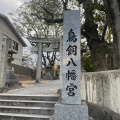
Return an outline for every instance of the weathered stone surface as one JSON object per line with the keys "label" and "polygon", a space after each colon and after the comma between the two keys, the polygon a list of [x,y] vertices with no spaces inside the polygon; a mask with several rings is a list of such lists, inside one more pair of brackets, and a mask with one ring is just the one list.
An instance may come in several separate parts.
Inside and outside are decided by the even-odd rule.
{"label": "weathered stone surface", "polygon": [[82,100],[87,100],[85,101],[100,105],[101,106],[105,107],[117,113],[120,113],[120,70],[111,70],[107,71],[91,72],[86,73],[82,73],[82,91],[81,93],[82,97],[81,95]]}
{"label": "weathered stone surface", "polygon": [[0,48],[0,88],[4,88],[5,87],[6,79],[6,75],[7,61],[7,52],[8,54],[7,45],[7,41],[8,40],[4,39],[1,41]]}
{"label": "weathered stone surface", "polygon": [[82,105],[84,104],[81,105],[81,91],[80,87],[81,77],[81,57],[80,51],[81,53],[80,44],[80,12],[79,10],[76,10],[72,11],[65,11],[64,16],[64,31],[63,40],[61,46],[63,45],[63,47],[61,49],[62,53],[61,66],[62,69],[61,70],[60,78],[62,82],[62,94],[59,102],[61,102],[55,105],[55,109],[54,120],[88,120],[88,108],[86,104]]}
{"label": "weathered stone surface", "polygon": [[75,10],[71,11],[65,11],[64,14],[64,26],[63,43],[62,60],[61,64],[62,63],[61,67],[62,67],[61,73],[62,85],[62,103],[65,104],[81,104],[80,89],[81,71],[81,65],[80,60],[81,62],[80,52],[81,54],[80,45],[80,11],[78,10]]}
{"label": "weathered stone surface", "polygon": [[38,58],[37,65],[36,78],[36,83],[39,83],[41,78],[42,64],[42,43],[39,43],[38,52]]}
{"label": "weathered stone surface", "polygon": [[107,107],[100,106],[92,103],[88,103],[89,113],[89,115],[95,119],[96,120],[120,120],[120,115],[118,114],[117,114],[111,110],[106,108]]}
{"label": "weathered stone surface", "polygon": [[6,78],[9,79],[9,78],[12,79],[16,79],[15,74],[13,70],[7,69],[6,72]]}
{"label": "weathered stone surface", "polygon": [[46,80],[52,80],[52,77],[50,72],[47,72],[44,77],[43,79]]}
{"label": "weathered stone surface", "polygon": [[88,109],[87,105],[69,105],[57,103],[55,106],[55,111],[54,120],[88,120]]}

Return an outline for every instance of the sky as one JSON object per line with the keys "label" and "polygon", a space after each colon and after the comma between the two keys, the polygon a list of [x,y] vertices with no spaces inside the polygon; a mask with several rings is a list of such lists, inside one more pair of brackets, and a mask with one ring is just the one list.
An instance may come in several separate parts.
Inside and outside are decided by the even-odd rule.
{"label": "sky", "polygon": [[25,2],[31,1],[29,0],[0,0],[0,13],[1,13],[7,16],[9,12],[15,13],[16,9]]}

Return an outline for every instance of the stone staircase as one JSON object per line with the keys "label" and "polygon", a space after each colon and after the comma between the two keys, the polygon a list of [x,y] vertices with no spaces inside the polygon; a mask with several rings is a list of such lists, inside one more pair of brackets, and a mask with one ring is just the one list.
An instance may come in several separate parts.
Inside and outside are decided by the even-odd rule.
{"label": "stone staircase", "polygon": [[58,100],[59,96],[52,96],[48,95],[50,96],[42,95],[44,96],[34,95],[22,95],[6,94],[1,94],[0,97],[0,120],[50,120],[52,117],[54,113],[54,106],[55,104]]}

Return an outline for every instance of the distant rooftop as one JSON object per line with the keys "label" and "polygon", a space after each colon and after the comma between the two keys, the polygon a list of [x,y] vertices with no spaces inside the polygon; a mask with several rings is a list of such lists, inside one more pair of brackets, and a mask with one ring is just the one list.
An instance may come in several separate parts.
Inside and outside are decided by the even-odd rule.
{"label": "distant rooftop", "polygon": [[21,37],[13,25],[10,21],[8,17],[0,13],[0,18],[1,18],[5,21],[12,31],[16,36],[21,43],[22,43],[23,47],[27,47],[27,45]]}

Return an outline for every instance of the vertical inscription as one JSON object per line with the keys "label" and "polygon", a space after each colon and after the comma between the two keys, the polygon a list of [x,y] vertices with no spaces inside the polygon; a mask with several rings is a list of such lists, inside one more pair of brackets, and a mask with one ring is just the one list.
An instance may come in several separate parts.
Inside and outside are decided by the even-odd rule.
{"label": "vertical inscription", "polygon": [[[77,85],[74,84],[74,80],[75,81],[77,77],[76,70],[74,69],[71,70],[71,67],[68,67],[72,64],[71,63],[75,66],[76,66],[78,65],[74,62],[74,58],[70,58],[70,62],[69,60],[67,65],[66,65],[68,68],[68,70],[66,74],[66,78],[67,80],[71,80],[71,81],[70,85],[66,87],[66,90],[68,94],[68,96],[73,97],[75,96],[75,90],[77,90]],[[69,45],[67,49],[66,50],[68,56],[74,55],[77,56],[77,46],[75,45],[72,46],[71,43],[75,44],[77,41],[76,35],[75,34],[73,30],[74,29],[70,29],[69,33],[68,34],[68,40],[65,42],[69,43]]]}

